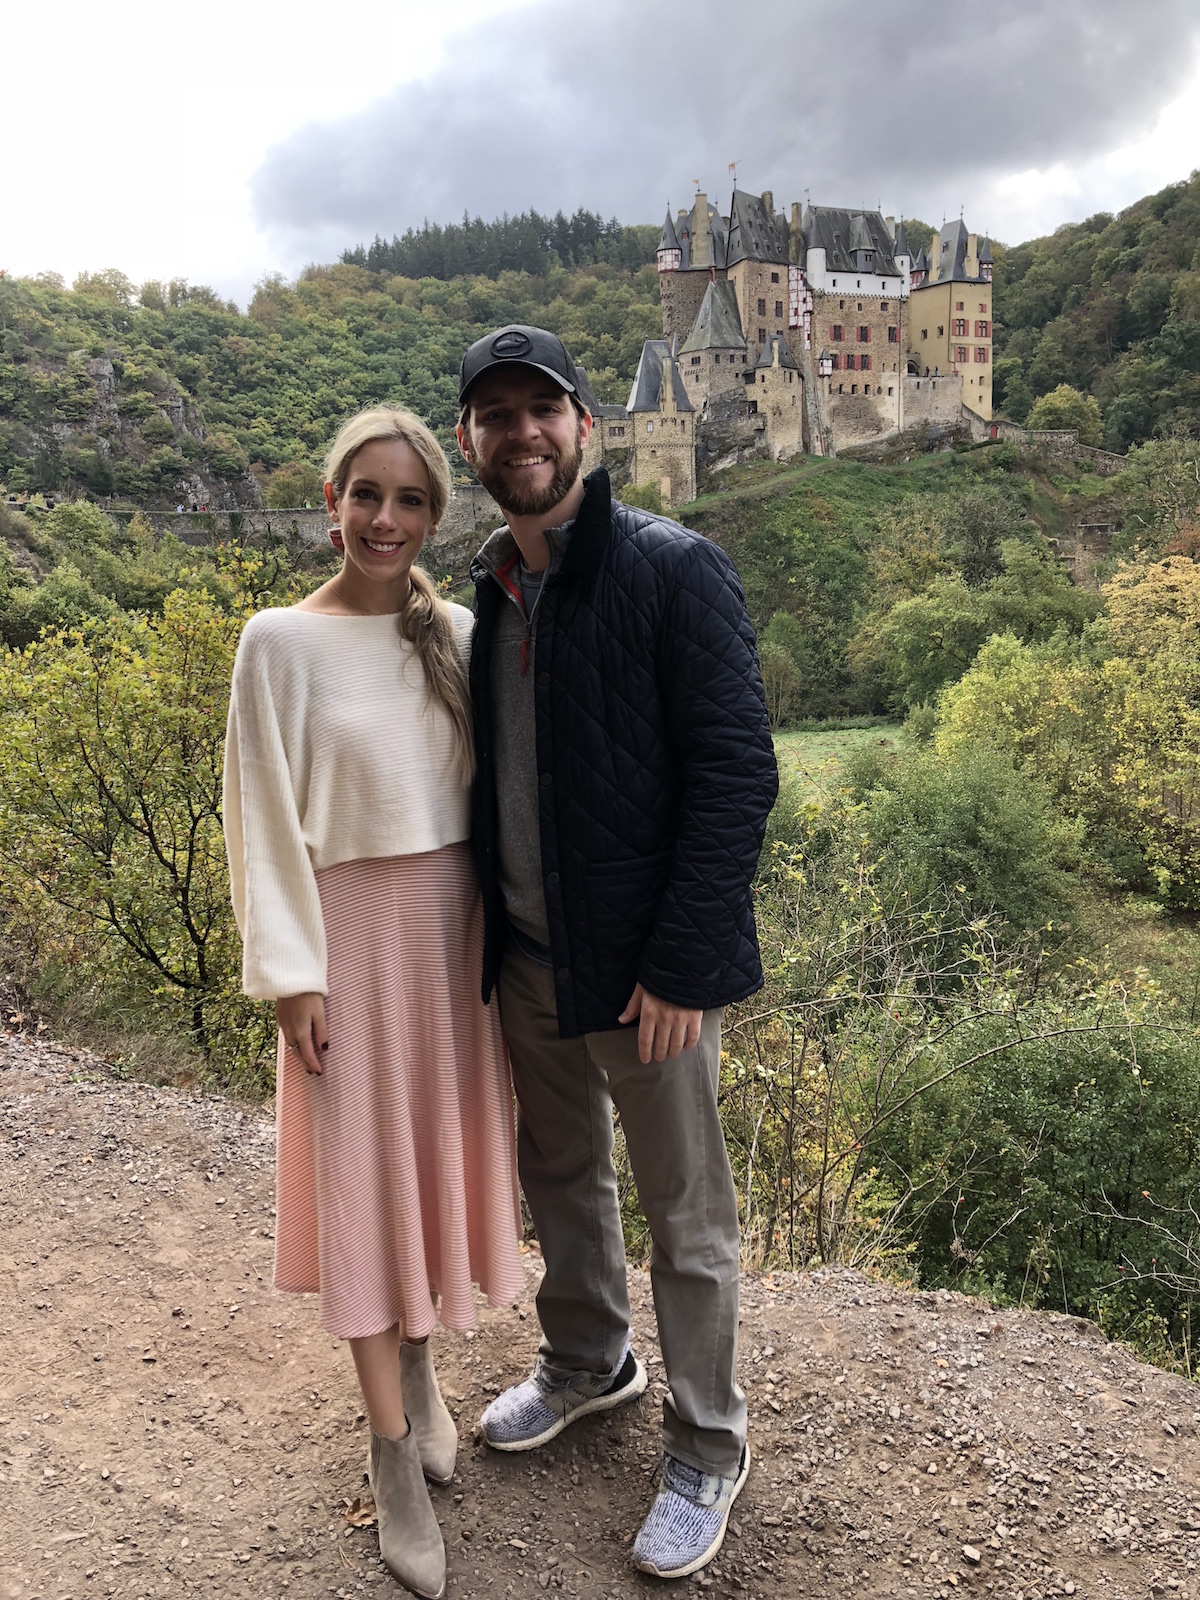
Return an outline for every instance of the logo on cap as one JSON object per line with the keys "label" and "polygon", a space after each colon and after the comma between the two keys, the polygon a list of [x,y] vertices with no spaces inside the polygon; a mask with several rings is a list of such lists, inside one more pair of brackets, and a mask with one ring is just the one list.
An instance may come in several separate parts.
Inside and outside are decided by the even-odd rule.
{"label": "logo on cap", "polygon": [[525,355],[532,347],[532,341],[525,333],[515,330],[510,330],[499,335],[492,341],[491,352],[494,356],[515,358]]}

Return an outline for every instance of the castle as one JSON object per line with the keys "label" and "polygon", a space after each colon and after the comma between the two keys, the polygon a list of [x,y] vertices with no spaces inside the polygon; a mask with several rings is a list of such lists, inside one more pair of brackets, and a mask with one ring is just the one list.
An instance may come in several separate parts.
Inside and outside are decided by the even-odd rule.
{"label": "castle", "polygon": [[992,261],[988,240],[969,233],[961,220],[946,224],[913,258],[902,226],[878,212],[792,204],[789,217],[776,211],[771,191],[756,195],[735,188],[724,216],[699,192],[690,210],[666,215],[657,253],[664,337],[646,342],[627,404],[598,407],[595,453],[629,452],[633,484],[658,486],[665,504],[682,504],[696,496],[697,456],[714,466],[757,455],[785,461],[802,450],[821,455],[882,439],[920,423],[980,426],[991,419]]}

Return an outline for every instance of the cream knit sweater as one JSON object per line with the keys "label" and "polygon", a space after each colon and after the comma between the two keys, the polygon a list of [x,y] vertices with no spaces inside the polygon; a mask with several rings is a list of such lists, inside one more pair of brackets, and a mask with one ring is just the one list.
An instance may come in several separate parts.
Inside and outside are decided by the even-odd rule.
{"label": "cream knit sweater", "polygon": [[[307,992],[327,993],[326,943],[315,872],[338,862],[428,852],[469,837],[469,795],[453,772],[453,737],[449,716],[427,693],[422,666],[392,617],[341,617],[281,608],[259,612],[246,624],[236,656],[226,741],[223,814],[234,910],[243,943],[243,988],[252,998],[271,999]],[[461,606],[451,606],[455,633],[464,655],[468,652],[473,617]]]}

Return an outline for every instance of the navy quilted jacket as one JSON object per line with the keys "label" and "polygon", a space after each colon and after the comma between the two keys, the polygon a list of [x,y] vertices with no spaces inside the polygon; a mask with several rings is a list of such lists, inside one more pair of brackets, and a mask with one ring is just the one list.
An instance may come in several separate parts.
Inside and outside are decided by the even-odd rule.
{"label": "navy quilted jacket", "polygon": [[[750,887],[777,786],[777,772],[751,625],[735,570],[718,546],[675,523],[612,500],[607,472],[601,467],[587,477],[585,496],[561,566],[548,580],[538,607],[534,664],[542,867],[561,1037],[614,1028],[638,980],[650,994],[689,1008],[719,1007],[755,992],[762,982]],[[498,880],[491,699],[487,689],[496,616],[508,601],[494,577],[476,563],[476,627],[470,671],[476,719],[478,774],[474,794],[473,836],[485,907],[483,998],[493,991],[505,944],[505,914]]]}

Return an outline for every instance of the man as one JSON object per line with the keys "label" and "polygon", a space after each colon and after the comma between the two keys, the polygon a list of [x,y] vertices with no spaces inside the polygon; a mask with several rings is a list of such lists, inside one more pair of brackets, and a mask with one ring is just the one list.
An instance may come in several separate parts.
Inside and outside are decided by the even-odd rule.
{"label": "man", "polygon": [[583,378],[559,339],[539,328],[510,326],[473,344],[461,363],[459,448],[506,516],[474,562],[477,624],[470,669],[478,735],[473,830],[485,903],[484,999],[497,985],[519,1107],[518,1165],[546,1265],[537,1303],[543,1338],[532,1378],[498,1397],[481,1419],[485,1440],[497,1450],[535,1449],[582,1415],[613,1409],[644,1392],[647,1375],[632,1353],[619,1202],[612,1159],[614,1102],[653,1241],[651,1276],[667,1380],[662,1487],[633,1547],[637,1566],[666,1578],[696,1571],[715,1555],[749,1466],[745,1399],[736,1379],[739,1244],[736,1199],[717,1109],[722,1008],[762,985],[750,887],[778,780],[752,633],[733,565],[716,546],[676,524],[615,502],[603,467],[582,478],[581,457],[592,425]]}

